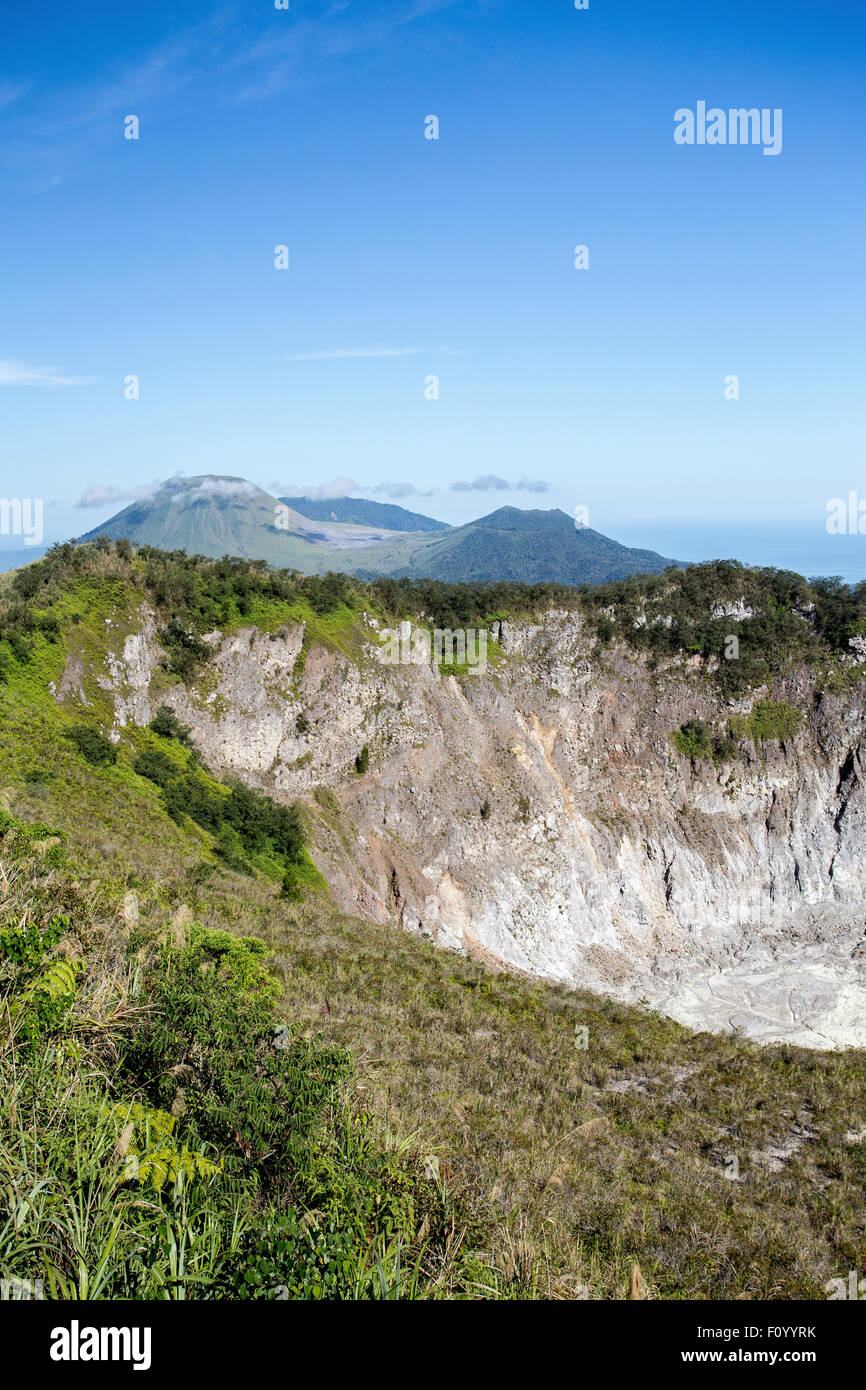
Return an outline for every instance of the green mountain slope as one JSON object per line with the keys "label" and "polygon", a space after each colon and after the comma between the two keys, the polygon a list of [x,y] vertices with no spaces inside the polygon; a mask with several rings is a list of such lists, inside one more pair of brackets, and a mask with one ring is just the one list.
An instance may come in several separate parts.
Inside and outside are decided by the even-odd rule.
{"label": "green mountain slope", "polygon": [[312,520],[351,523],[399,532],[431,532],[449,529],[447,524],[424,515],[416,513],[394,504],[347,496],[333,499],[287,498],[279,499],[295,511]]}
{"label": "green mountain slope", "polygon": [[479,581],[552,582],[574,585],[612,581],[633,574],[659,572],[673,562],[651,551],[629,548],[588,528],[579,530],[563,511],[524,511],[508,506],[464,526],[410,534],[398,532],[382,537],[382,527],[310,519],[242,478],[202,477],[170,481],[147,501],[136,502],[83,538],[88,541],[100,536],[215,558],[230,555],[262,560],[277,568],[293,568],[308,574],[322,574],[331,570],[363,576],[426,577],[451,582]]}
{"label": "green mountain slope", "polygon": [[162,486],[153,497],[135,502],[82,538],[86,541],[102,536],[115,540],[125,538],[138,545],[149,545],[170,551],[181,550],[214,558],[231,555],[249,559],[263,559],[276,566],[316,573],[315,546],[301,536],[276,528],[278,500],[242,478],[205,476],[175,480]]}
{"label": "green mountain slope", "polygon": [[358,556],[355,572],[369,576],[384,572],[396,577],[427,577],[450,582],[472,582],[498,580],[530,583],[553,582],[573,585],[607,582],[642,573],[655,573],[676,562],[651,551],[629,548],[589,528],[577,529],[572,518],[560,510],[542,511],[506,507],[467,525],[408,542],[396,542],[389,548],[375,551],[384,569],[373,570],[364,556]]}

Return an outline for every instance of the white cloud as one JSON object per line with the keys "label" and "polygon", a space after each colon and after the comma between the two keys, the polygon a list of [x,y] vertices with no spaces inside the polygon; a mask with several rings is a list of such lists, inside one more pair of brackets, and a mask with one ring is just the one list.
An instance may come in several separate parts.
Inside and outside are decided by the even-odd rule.
{"label": "white cloud", "polygon": [[274,494],[284,498],[332,499],[350,496],[387,497],[393,500],[414,496],[425,497],[432,496],[437,490],[421,491],[413,483],[387,481],[375,484],[362,484],[351,478],[341,477],[325,484],[309,485],[286,484],[277,482],[270,483],[268,490]]}
{"label": "white cloud", "polygon": [[422,492],[411,483],[401,482],[384,482],[364,489],[364,491],[377,495],[386,496],[393,500],[402,499],[411,496],[431,496],[437,489],[432,489],[426,492]]}
{"label": "white cloud", "polygon": [[206,477],[192,487],[184,488],[185,494],[192,497],[254,497],[260,490],[256,485],[243,479],[214,477]]}
{"label": "white cloud", "polygon": [[326,484],[301,486],[294,484],[282,484],[275,482],[270,484],[269,491],[278,496],[288,498],[331,499],[344,497],[357,492],[360,486],[355,480],[348,478],[337,478]]}
{"label": "white cloud", "polygon": [[0,386],[57,386],[64,387],[91,384],[93,378],[83,377],[75,378],[58,375],[54,367],[33,367],[14,361],[0,359]]}
{"label": "white cloud", "polygon": [[544,481],[524,478],[513,484],[502,478],[495,475],[482,475],[471,481],[457,480],[450,485],[450,490],[458,492],[478,491],[482,492],[493,491],[526,491],[536,493],[545,493],[552,490],[551,485]]}
{"label": "white cloud", "polygon": [[148,498],[154,495],[161,485],[160,480],[155,480],[150,484],[127,488],[119,488],[109,485],[94,484],[85,488],[75,506],[79,508],[88,509],[102,508],[120,502],[126,502]]}
{"label": "white cloud", "polygon": [[260,491],[256,484],[240,478],[227,478],[218,476],[188,479],[180,471],[167,480],[155,479],[150,483],[125,487],[96,484],[86,487],[75,507],[94,509],[120,503],[149,499],[162,489],[179,491],[184,501],[210,497],[255,497]]}
{"label": "white cloud", "polygon": [[452,482],[450,490],[459,492],[476,491],[510,491],[510,484],[505,480],[494,475],[485,475],[476,478],[473,482],[460,480]]}

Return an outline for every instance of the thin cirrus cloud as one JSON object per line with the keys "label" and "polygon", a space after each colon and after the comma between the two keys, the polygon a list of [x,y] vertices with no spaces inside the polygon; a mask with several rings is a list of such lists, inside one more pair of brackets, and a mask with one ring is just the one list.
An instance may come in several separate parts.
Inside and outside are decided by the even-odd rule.
{"label": "thin cirrus cloud", "polygon": [[537,493],[545,493],[552,490],[551,484],[542,480],[536,480],[524,478],[513,484],[502,478],[495,475],[482,475],[471,481],[457,480],[450,485],[450,490],[457,492],[523,491]]}
{"label": "thin cirrus cloud", "polygon": [[35,367],[3,358],[0,362],[0,387],[33,386],[65,387],[91,384],[93,379],[89,377],[66,377],[61,375],[52,367]]}
{"label": "thin cirrus cloud", "polygon": [[[144,111],[153,122],[175,116],[181,101],[201,101],[211,92],[222,102],[262,101],[287,88],[303,74],[305,81],[328,80],[334,65],[356,56],[384,52],[409,23],[448,8],[458,0],[415,0],[406,6],[389,0],[354,8],[339,0],[323,0],[317,13],[288,25],[269,25],[265,33],[238,16],[237,7],[219,7],[205,19],[170,32],[138,60],[122,69],[106,69],[86,82],[40,93],[37,108],[12,132],[0,130],[0,160],[5,156],[27,172],[28,181],[43,192],[88,168],[98,153],[121,137],[123,115]],[[16,101],[22,93],[16,84],[0,85],[0,106]]]}

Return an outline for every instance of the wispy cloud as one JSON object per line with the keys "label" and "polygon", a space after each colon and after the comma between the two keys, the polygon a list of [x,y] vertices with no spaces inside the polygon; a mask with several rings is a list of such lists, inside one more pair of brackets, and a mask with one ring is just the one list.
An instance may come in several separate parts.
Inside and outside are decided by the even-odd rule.
{"label": "wispy cloud", "polygon": [[524,478],[513,484],[502,478],[495,475],[482,475],[471,481],[457,480],[451,483],[450,490],[458,492],[465,492],[476,491],[480,492],[499,491],[525,491],[535,493],[545,493],[552,490],[551,485],[543,480],[536,480]]}
{"label": "wispy cloud", "polygon": [[384,482],[364,489],[365,492],[378,496],[384,496],[394,500],[400,500],[411,496],[428,497],[433,495],[438,490],[434,488],[426,491],[419,490],[414,484],[406,482]]}
{"label": "wispy cloud", "polygon": [[66,387],[91,384],[93,379],[89,377],[66,377],[58,374],[54,367],[34,367],[16,361],[0,359],[0,387],[31,386],[43,386]]}
{"label": "wispy cloud", "polygon": [[525,491],[538,494],[547,493],[554,490],[551,484],[543,480],[536,480],[525,478],[518,481],[513,488],[514,491]]}
{"label": "wispy cloud", "polygon": [[203,478],[197,482],[190,480],[190,484],[183,487],[184,494],[194,498],[203,497],[235,498],[239,497],[254,498],[260,491],[256,484],[239,478],[213,476]]}
{"label": "wispy cloud", "polygon": [[433,354],[448,354],[451,350],[442,348],[434,349],[410,347],[397,347],[377,346],[365,348],[337,348],[294,354],[290,360],[297,361],[329,360],[336,359],[400,357]]}
{"label": "wispy cloud", "polygon": [[267,490],[283,498],[335,499],[350,496],[387,497],[393,501],[413,496],[424,497],[432,496],[437,490],[422,491],[410,482],[387,481],[374,484],[363,484],[352,478],[340,477],[327,483],[302,485],[272,482]]}
{"label": "wispy cloud", "polygon": [[338,478],[328,483],[306,485],[271,483],[268,490],[281,497],[290,498],[329,499],[341,498],[359,491],[359,485],[355,480],[348,478]]}
{"label": "wispy cloud", "polygon": [[174,492],[176,500],[185,501],[207,498],[255,498],[260,492],[259,485],[238,477],[206,476],[199,478],[187,478],[183,472],[178,472],[167,479],[155,479],[149,483],[126,487],[98,484],[89,485],[75,504],[77,508],[94,509],[124,502],[147,500],[163,489]]}
{"label": "wispy cloud", "polygon": [[[346,59],[357,60],[382,53],[411,22],[424,19],[457,0],[418,0],[398,6],[391,0],[357,6],[324,0],[308,18],[266,12],[251,19],[233,7],[219,8],[206,19],[169,33],[134,63],[106,68],[95,80],[36,93],[37,103],[30,103],[27,119],[1,132],[5,155],[27,172],[27,179],[45,191],[86,168],[108,146],[122,138],[123,116],[132,113],[141,117],[144,140],[149,124],[176,118],[179,101],[211,99],[222,104],[266,100],[290,87],[331,80],[334,64]],[[0,106],[17,100],[23,89],[0,78]]]}
{"label": "wispy cloud", "polygon": [[85,488],[78,501],[74,504],[76,508],[87,509],[103,508],[116,503],[147,499],[155,494],[161,485],[161,480],[155,480],[151,483],[136,487],[120,488],[110,485],[93,484]]}

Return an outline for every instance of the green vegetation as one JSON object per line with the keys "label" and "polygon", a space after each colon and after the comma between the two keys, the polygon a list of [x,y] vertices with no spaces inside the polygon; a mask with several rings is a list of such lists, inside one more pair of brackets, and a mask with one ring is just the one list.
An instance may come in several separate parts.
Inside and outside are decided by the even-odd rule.
{"label": "green vegetation", "polygon": [[749,716],[733,716],[721,732],[715,730],[705,721],[696,717],[687,721],[670,736],[678,752],[693,760],[711,759],[718,764],[732,761],[737,757],[741,740],[750,739],[757,745],[764,741],[791,739],[802,727],[802,713],[787,702],[766,699],[757,702]]}
{"label": "green vegetation", "polygon": [[766,699],[758,702],[749,716],[744,718],[735,716],[731,721],[732,732],[738,737],[750,737],[756,744],[765,740],[781,740],[790,739],[800,730],[802,723],[802,716],[799,710],[788,703]]}
{"label": "green vegetation", "polygon": [[176,740],[188,748],[192,747],[191,737],[189,729],[180,722],[170,707],[163,705],[159,709],[150,726],[152,732],[162,738]]}
{"label": "green vegetation", "polygon": [[712,759],[717,765],[734,760],[739,752],[738,742],[732,731],[733,721],[721,732],[715,730],[703,720],[695,718],[687,721],[671,735],[672,741],[679,752],[695,761],[702,759]]}
{"label": "green vegetation", "polygon": [[679,752],[694,760],[702,758],[711,758],[713,752],[711,732],[705,721],[698,719],[690,719],[672,734],[672,739]]}
{"label": "green vegetation", "polygon": [[[649,1011],[491,971],[409,935],[338,912],[303,845],[303,815],[213,777],[176,719],[159,710],[150,728],[122,728],[113,761],[87,758],[72,730],[113,728],[113,700],[91,681],[86,702],[57,703],[48,690],[103,653],[107,620],[117,638],[138,629],[142,601],[155,608],[159,629],[175,620],[208,653],[203,637],[215,627],[275,632],[302,613],[321,641],[348,649],[361,613],[404,616],[399,606],[439,626],[469,626],[545,604],[532,590],[327,584],[232,561],[210,563],[104,544],[64,549],[1,582],[0,787],[0,1170],[13,1219],[0,1226],[0,1278],[43,1279],[48,1298],[625,1298],[631,1262],[638,1262],[652,1298],[823,1298],[825,1281],[862,1266],[866,1146],[860,1134],[866,1053],[755,1046],[735,1036],[696,1035]],[[809,585],[818,616],[782,615],[767,664],[782,673],[796,657],[778,634],[802,632],[808,662],[834,664],[857,617],[846,594]],[[759,701],[736,738],[791,738],[798,721],[792,705]],[[713,758],[735,731],[691,722],[676,733]],[[307,813],[339,823],[339,802],[320,786]],[[593,614],[593,598],[568,590],[554,602]],[[625,635],[624,612],[609,593],[615,635]],[[725,598],[734,602],[750,579],[735,572]],[[739,1159],[740,1181],[725,1176],[730,1154]],[[669,593],[657,592],[656,612],[671,613]],[[155,678],[165,689],[180,678],[169,669]],[[683,599],[681,638],[691,631]]]}
{"label": "green vegetation", "polygon": [[[306,640],[358,654],[361,644],[356,631],[365,612],[387,625],[406,618],[441,630],[492,626],[495,621],[534,616],[552,607],[582,611],[602,644],[618,639],[647,654],[653,665],[696,654],[715,666],[711,677],[724,694],[735,694],[776,681],[799,664],[817,669],[829,687],[839,682],[839,655],[850,655],[849,639],[866,632],[866,582],[850,588],[835,578],[810,580],[776,569],[751,569],[728,560],[634,576],[593,588],[552,583],[486,582],[450,583],[424,578],[375,578],[369,583],[341,574],[305,576],[289,570],[272,571],[262,562],[228,558],[215,561],[100,539],[86,546],[57,545],[42,560],[14,573],[0,608],[0,684],[32,662],[39,645],[57,644],[60,629],[82,617],[65,597],[76,585],[91,584],[105,598],[110,592],[142,595],[157,609],[169,675],[188,682],[197,678],[213,653],[204,636],[215,629],[230,631],[245,623],[275,634],[289,621],[305,621]],[[726,605],[738,613],[743,603],[751,617],[712,616]],[[727,657],[730,637],[737,638],[738,655]]]}
{"label": "green vegetation", "polygon": [[[800,664],[817,669],[829,683],[834,678],[842,654],[850,656],[849,640],[866,630],[866,581],[850,588],[837,578],[806,579],[784,570],[748,568],[734,561],[715,561],[657,575],[641,575],[580,592],[580,605],[603,645],[616,636],[657,664],[684,656],[700,655],[708,662],[717,662],[712,678],[724,694],[737,694],[775,681]],[[741,604],[752,612],[750,617],[714,615],[721,608],[742,612]],[[731,654],[730,637],[737,638],[737,655]]]}
{"label": "green vegetation", "polygon": [[455,1222],[467,1234],[475,1229],[473,1215],[424,1177],[421,1159],[405,1147],[388,1147],[373,1117],[350,1100],[350,1057],[339,1043],[282,1021],[276,1007],[282,986],[268,968],[269,951],[261,941],[195,923],[160,929],[158,915],[127,933],[118,925],[118,885],[107,880],[82,888],[81,868],[64,854],[46,877],[41,849],[47,829],[0,816],[5,893],[0,941],[0,1166],[16,1218],[0,1228],[0,1276],[44,1283],[46,1297],[94,1299],[275,1298],[383,1298],[460,1293],[469,1270],[464,1253],[450,1247]]}
{"label": "green vegetation", "polygon": [[[42,825],[4,816],[0,860],[6,878],[0,992],[13,1008],[0,1014],[0,1164],[21,1218],[0,1235],[0,1276],[45,1280],[46,1296],[63,1298],[364,1297],[626,1297],[630,1262],[637,1261],[655,1298],[821,1298],[826,1280],[862,1263],[866,1145],[848,1137],[866,1085],[866,1054],[755,1046],[732,1037],[698,1036],[648,1012],[500,974],[424,943],[339,914],[322,898],[282,901],[261,878],[239,878],[223,869],[196,886],[185,873],[193,842],[157,880],[146,877],[148,809],[140,805],[138,840],[123,851],[126,876],[134,872],[140,919],[129,928],[124,919],[130,884],[96,847],[69,851]],[[185,924],[175,905],[182,894],[193,902],[194,917]],[[73,963],[78,969],[50,983],[49,967]],[[439,1181],[425,1175],[427,1154],[439,1157]],[[740,1182],[724,1175],[732,1152],[740,1161]],[[114,773],[84,766],[95,787]]]}
{"label": "green vegetation", "polygon": [[354,760],[354,770],[357,775],[362,776],[367,772],[369,766],[370,756],[368,745],[364,745]]}
{"label": "green vegetation", "polygon": [[105,766],[114,764],[117,760],[117,751],[115,746],[100,732],[86,725],[77,725],[70,730],[68,734],[69,739],[88,762],[95,766]]}

